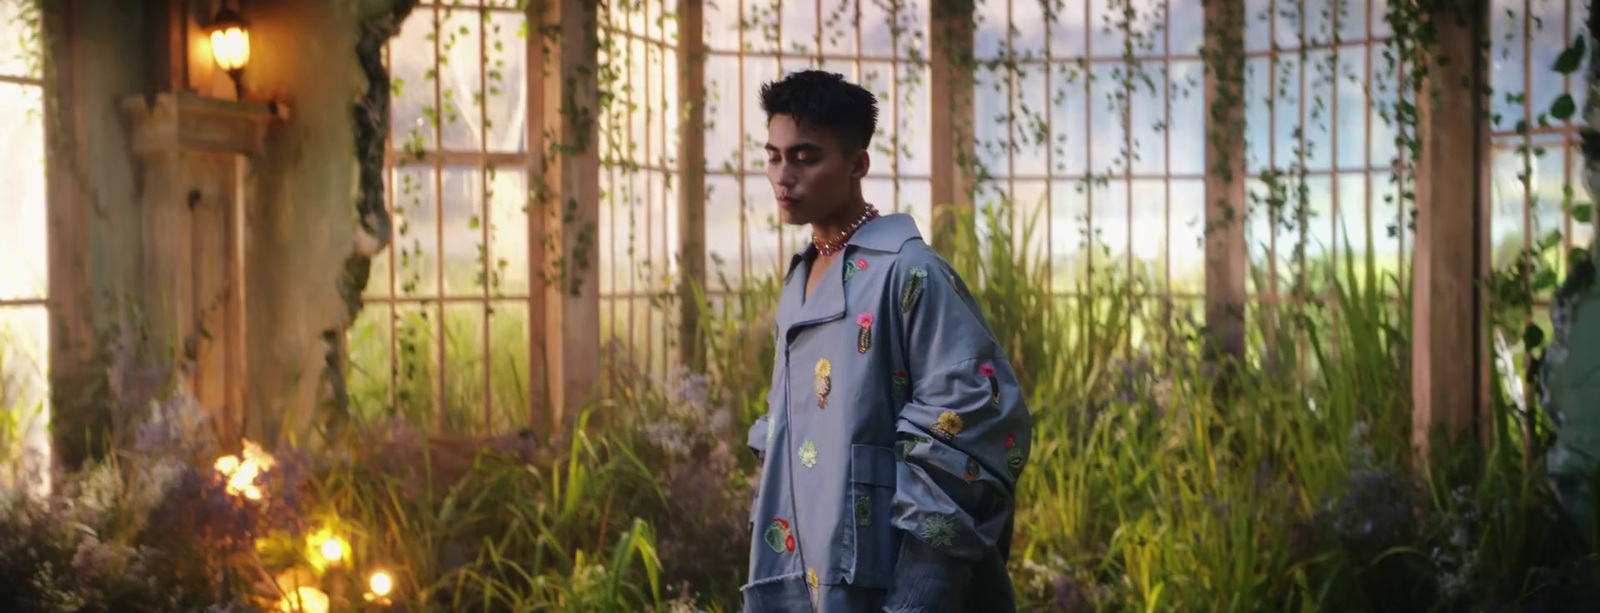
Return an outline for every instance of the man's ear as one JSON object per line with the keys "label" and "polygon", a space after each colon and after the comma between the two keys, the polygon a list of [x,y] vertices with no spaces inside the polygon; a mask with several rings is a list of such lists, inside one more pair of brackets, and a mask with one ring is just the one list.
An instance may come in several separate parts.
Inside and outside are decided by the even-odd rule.
{"label": "man's ear", "polygon": [[854,155],[851,167],[851,175],[853,179],[860,180],[864,178],[870,169],[870,155],[867,149],[864,148],[857,151]]}

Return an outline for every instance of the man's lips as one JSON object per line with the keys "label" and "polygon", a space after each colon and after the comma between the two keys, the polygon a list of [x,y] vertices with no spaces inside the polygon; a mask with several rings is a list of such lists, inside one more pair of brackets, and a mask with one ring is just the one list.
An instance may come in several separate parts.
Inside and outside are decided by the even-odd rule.
{"label": "man's lips", "polygon": [[799,200],[794,198],[786,197],[780,197],[777,201],[780,207],[788,208],[799,202]]}

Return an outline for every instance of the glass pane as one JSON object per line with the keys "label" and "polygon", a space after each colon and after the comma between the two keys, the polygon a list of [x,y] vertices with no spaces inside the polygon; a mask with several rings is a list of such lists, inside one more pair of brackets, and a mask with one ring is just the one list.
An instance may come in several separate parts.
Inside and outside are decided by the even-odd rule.
{"label": "glass pane", "polygon": [[1082,180],[1057,180],[1052,182],[1050,225],[1052,290],[1059,292],[1076,290],[1076,284],[1084,278],[1087,258],[1087,194],[1085,184]]}
{"label": "glass pane", "polygon": [[50,446],[50,395],[48,374],[50,337],[48,312],[44,306],[0,308],[0,378],[0,409],[9,413],[9,418],[15,420],[13,432],[19,439],[4,440],[0,447],[5,452],[0,463],[19,467],[23,472],[13,474],[26,479],[46,479]]}
{"label": "glass pane", "polygon": [[1170,231],[1169,251],[1172,292],[1186,294],[1202,294],[1205,289],[1204,239],[1205,235],[1205,197],[1203,180],[1171,180],[1170,185]]}
{"label": "glass pane", "polygon": [[437,385],[438,317],[438,305],[422,305],[407,304],[398,306],[395,318],[394,391],[395,413],[415,423],[432,426]]}
{"label": "glass pane", "polygon": [[348,389],[352,416],[358,421],[370,421],[394,416],[391,382],[394,371],[392,359],[391,326],[393,321],[390,304],[374,303],[363,309],[347,334],[349,358]]}
{"label": "glass pane", "polygon": [[2,2],[0,6],[0,75],[15,77],[38,78],[41,58],[40,21],[38,2]]}
{"label": "glass pane", "polygon": [[785,53],[803,56],[815,54],[819,48],[818,42],[819,30],[818,12],[820,8],[816,0],[794,1],[780,3],[782,12],[782,21],[780,29],[781,50]]}
{"label": "glass pane", "polygon": [[1205,20],[1202,0],[1170,0],[1167,25],[1169,32],[1171,51],[1175,56],[1198,56],[1203,44]]}
{"label": "glass pane", "polygon": [[742,0],[711,0],[703,3],[703,15],[704,19],[703,32],[708,49],[734,51],[739,49],[739,14]]}
{"label": "glass pane", "polygon": [[489,151],[522,153],[527,151],[527,113],[530,91],[529,84],[530,74],[527,68],[527,36],[526,17],[520,13],[493,12],[489,14],[487,26],[485,70],[488,81],[488,91],[485,104],[487,113],[485,125]]}
{"label": "glass pane", "polygon": [[1131,184],[1132,208],[1132,217],[1130,250],[1137,269],[1142,268],[1146,270],[1147,275],[1144,281],[1151,284],[1146,291],[1164,292],[1168,253],[1170,242],[1167,230],[1167,182],[1163,180],[1136,180]]}
{"label": "glass pane", "polygon": [[1026,0],[1010,0],[1011,4],[1010,22],[1012,27],[1010,48],[1015,49],[1015,54],[1019,59],[1034,60],[1045,57],[1046,31],[1046,19],[1042,5],[1048,3]]}
{"label": "glass pane", "polygon": [[1170,144],[1169,173],[1185,175],[1202,175],[1205,171],[1205,148],[1207,129],[1207,119],[1204,106],[1203,75],[1203,63],[1196,61],[1184,62],[1175,62],[1170,65],[1170,91],[1171,119],[1166,127]]}
{"label": "glass pane", "polygon": [[391,148],[415,151],[435,148],[437,143],[435,136],[436,108],[435,100],[437,81],[434,60],[435,17],[432,9],[419,9],[406,19],[398,36],[391,41],[388,47],[392,89],[391,110]]}
{"label": "glass pane", "polygon": [[1367,49],[1364,45],[1342,48],[1339,54],[1339,81],[1336,86],[1338,105],[1334,119],[1338,151],[1338,165],[1340,169],[1365,169],[1367,152],[1366,143],[1367,120],[1369,116],[1366,89],[1363,82]]}
{"label": "glass pane", "polygon": [[530,249],[528,208],[528,189],[525,170],[518,168],[498,168],[490,174],[489,204],[490,228],[490,241],[489,250],[491,295],[523,295],[529,293],[531,277],[528,256]]}
{"label": "glass pane", "polygon": [[[824,54],[841,55],[852,55],[856,54],[858,8],[859,9],[862,29],[866,29],[869,25],[881,28],[886,32],[888,28],[887,19],[873,2],[860,3],[849,0],[814,0],[820,7],[822,18],[822,50]],[[889,55],[886,41],[883,55]]]}
{"label": "glass pane", "polygon": [[901,179],[899,186],[899,195],[898,212],[905,213],[911,216],[916,222],[922,236],[926,239],[931,239],[932,219],[931,192],[930,181],[925,179]]}
{"label": "glass pane", "polygon": [[1529,195],[1529,185],[1526,178],[1525,156],[1510,147],[1495,149],[1492,155],[1491,174],[1490,248],[1492,255],[1491,266],[1498,268],[1514,261],[1518,253],[1525,248],[1524,219],[1525,200]]}
{"label": "glass pane", "polygon": [[932,110],[928,80],[928,69],[924,66],[920,68],[912,64],[904,63],[898,65],[900,84],[897,93],[898,99],[894,101],[899,126],[893,132],[899,156],[899,171],[906,174],[925,175],[929,174],[930,138],[930,114]]}
{"label": "glass pane", "polygon": [[444,284],[446,295],[481,295],[487,281],[484,263],[484,245],[482,172],[479,168],[466,166],[448,166],[443,168],[442,212],[441,221],[443,228]]}
{"label": "glass pane", "polygon": [[1337,67],[1332,53],[1325,51],[1310,52],[1303,74],[1304,106],[1302,113],[1304,119],[1303,132],[1305,166],[1312,170],[1327,170],[1331,168],[1332,156],[1332,146],[1330,126],[1332,89]]}
{"label": "glass pane", "polygon": [[1167,109],[1164,103],[1166,76],[1164,68],[1158,61],[1137,62],[1130,67],[1129,94],[1131,101],[1129,122],[1132,169],[1135,174],[1160,174],[1166,171],[1164,126]]}
{"label": "glass pane", "polygon": [[1091,133],[1089,168],[1090,172],[1097,175],[1106,173],[1123,174],[1128,161],[1125,156],[1126,144],[1124,127],[1126,105],[1118,101],[1124,93],[1116,74],[1122,67],[1111,64],[1093,64],[1091,68],[1092,79],[1087,102],[1089,114],[1088,128]]}
{"label": "glass pane", "polygon": [[383,299],[392,295],[392,289],[396,281],[391,275],[393,271],[392,264],[392,245],[373,256],[367,284],[362,294],[365,299]]}
{"label": "glass pane", "polygon": [[1010,173],[1008,146],[1009,142],[1008,128],[1010,87],[1009,76],[1004,70],[996,71],[980,67],[975,72],[974,123],[973,130],[977,160],[994,176],[1003,176]]}
{"label": "glass pane", "polygon": [[1337,22],[1340,41],[1347,41],[1359,40],[1365,37],[1367,30],[1367,18],[1366,9],[1367,3],[1363,0],[1334,0],[1335,12],[1333,19]]}
{"label": "glass pane", "polygon": [[703,133],[707,171],[732,172],[738,168],[741,137],[740,129],[741,119],[738,114],[743,106],[745,96],[740,90],[740,63],[738,57],[723,55],[708,55],[705,64],[705,92],[706,100],[705,125]]}
{"label": "glass pane", "polygon": [[1087,79],[1085,73],[1076,63],[1055,65],[1051,80],[1051,92],[1052,115],[1051,119],[1052,143],[1054,162],[1052,174],[1056,176],[1084,176],[1088,171],[1089,145],[1093,135],[1086,117],[1088,110]]}
{"label": "glass pane", "polygon": [[1015,120],[1012,127],[1012,137],[1014,141],[1014,172],[1020,175],[1042,176],[1049,172],[1048,152],[1050,129],[1049,105],[1045,79],[1046,65],[1024,65],[1015,80],[1016,87],[1013,93]]}
{"label": "glass pane", "polygon": [[529,313],[528,304],[518,301],[496,301],[491,304],[488,356],[492,359],[489,373],[491,416],[490,432],[510,432],[529,425],[531,382],[535,380],[531,371]]}
{"label": "glass pane", "polygon": [[445,308],[444,400],[442,425],[446,432],[481,432],[487,424],[485,386],[484,306],[479,304],[448,304]]}
{"label": "glass pane", "polygon": [[1120,276],[1126,271],[1129,248],[1128,236],[1129,224],[1128,186],[1124,180],[1112,180],[1108,182],[1095,182],[1091,187],[1091,217],[1089,221],[1094,237],[1092,256],[1094,270],[1098,275],[1101,271],[1114,270]]}
{"label": "glass pane", "polygon": [[433,168],[428,166],[404,166],[393,170],[395,239],[394,248],[398,263],[396,270],[396,283],[401,296],[427,296],[438,295],[438,225],[436,207],[436,194]]}
{"label": "glass pane", "polygon": [[8,144],[7,163],[0,170],[0,185],[6,185],[7,196],[0,204],[0,213],[6,221],[0,225],[0,244],[4,244],[5,262],[0,267],[0,299],[45,298],[47,290],[48,275],[47,212],[45,186],[44,141],[39,87],[8,84],[0,84],[0,141]]}
{"label": "glass pane", "polygon": [[481,149],[483,136],[482,77],[481,19],[478,13],[470,11],[447,11],[443,18],[439,35],[439,70],[442,75],[440,97],[440,119],[442,123],[443,145],[444,149],[475,151]]}
{"label": "glass pane", "polygon": [[705,269],[707,281],[711,288],[723,288],[727,284],[738,285],[741,280],[743,246],[741,238],[746,221],[739,198],[737,181],[732,175],[707,176],[706,185],[705,216],[705,235],[707,240]]}
{"label": "glass pane", "polygon": [[1274,120],[1272,128],[1272,164],[1278,169],[1288,169],[1299,162],[1300,139],[1297,135],[1302,125],[1303,110],[1300,84],[1302,63],[1298,57],[1281,54],[1275,64],[1271,98]]}

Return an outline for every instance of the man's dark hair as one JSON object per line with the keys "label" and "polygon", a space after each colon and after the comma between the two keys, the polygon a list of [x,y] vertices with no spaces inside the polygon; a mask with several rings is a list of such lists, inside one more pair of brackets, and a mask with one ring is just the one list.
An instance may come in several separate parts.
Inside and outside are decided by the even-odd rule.
{"label": "man's dark hair", "polygon": [[842,75],[818,70],[806,70],[792,73],[781,80],[763,84],[760,93],[761,106],[770,122],[773,116],[782,114],[791,116],[797,124],[814,123],[834,133],[847,152],[867,147],[876,128],[878,111],[875,95],[863,88],[845,80]]}

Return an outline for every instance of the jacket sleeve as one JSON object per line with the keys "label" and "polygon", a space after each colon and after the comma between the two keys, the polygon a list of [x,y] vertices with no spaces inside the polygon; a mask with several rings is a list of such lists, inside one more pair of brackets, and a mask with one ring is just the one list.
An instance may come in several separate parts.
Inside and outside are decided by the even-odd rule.
{"label": "jacket sleeve", "polygon": [[897,271],[893,280],[899,287],[894,306],[901,319],[909,393],[904,394],[897,420],[898,452],[897,487],[892,509],[893,525],[906,533],[890,598],[891,606],[958,599],[972,568],[1007,558],[1013,517],[1016,484],[1030,452],[1032,420],[1011,366],[963,283],[943,260],[931,258]]}

